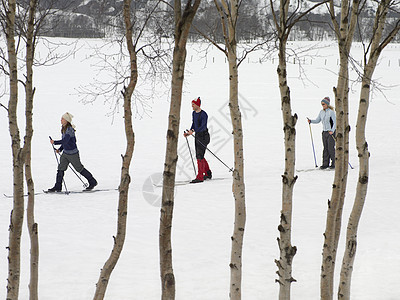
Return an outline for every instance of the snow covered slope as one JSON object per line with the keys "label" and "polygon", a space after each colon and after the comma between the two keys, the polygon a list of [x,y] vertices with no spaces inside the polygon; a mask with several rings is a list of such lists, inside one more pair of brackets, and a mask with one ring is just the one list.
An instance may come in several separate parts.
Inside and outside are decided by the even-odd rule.
{"label": "snow covered slope", "polygon": [[[276,59],[260,63],[258,54],[254,53],[239,68],[240,98],[244,125],[247,216],[243,257],[243,300],[277,299],[278,291],[275,260],[279,255],[277,241],[281,201],[281,175],[283,171],[283,135],[279,93],[276,72]],[[397,136],[400,110],[400,88],[398,84],[400,45],[392,44],[384,52],[374,78],[387,87],[383,95],[376,90],[370,106],[367,129],[367,137],[371,153],[368,197],[360,225],[357,256],[353,275],[352,300],[400,300],[400,290],[393,288],[400,280],[400,257],[398,253],[400,233],[397,217],[400,207],[397,187],[400,165],[400,140]],[[99,182],[98,189],[118,187],[121,161],[125,146],[122,116],[118,113],[113,120],[107,116],[110,107],[99,102],[83,106],[75,90],[79,85],[88,84],[96,75],[92,62],[84,59],[91,55],[88,45],[97,42],[86,40],[77,54],[57,66],[37,68],[35,72],[36,87],[34,116],[33,171],[36,190],[46,189],[54,185],[56,164],[48,136],[60,137],[60,116],[67,111],[73,114],[82,162],[94,175]],[[116,211],[118,196],[116,190],[89,194],[53,195],[37,195],[36,200],[36,220],[39,225],[40,251],[40,272],[39,295],[41,300],[84,300],[92,298],[100,271],[111,250],[116,228]],[[234,207],[229,170],[208,153],[207,157],[216,179],[202,184],[177,186],[173,227],[173,256],[178,300],[206,300],[229,299],[229,263]],[[159,199],[161,188],[149,185],[150,181],[157,182],[163,169],[169,101],[167,90],[162,97],[153,100],[150,115],[135,120],[136,145],[131,169],[132,177],[129,199],[128,231],[124,250],[111,278],[105,299],[118,300],[126,299],[145,300],[160,299],[159,261],[158,257]],[[292,285],[293,299],[318,299],[322,246],[327,206],[334,175],[332,171],[299,172],[294,191],[293,242],[299,250],[294,258],[293,275],[297,282]],[[197,51],[198,45],[189,45],[182,110],[181,131],[189,127],[191,120],[191,100],[200,95],[203,109],[208,113],[212,141],[210,147],[228,166],[233,164],[231,132],[228,107],[228,82],[227,65],[223,55],[214,49],[209,53],[206,61]],[[296,168],[300,170],[314,168],[314,163],[307,117],[315,117],[321,108],[320,101],[325,95],[333,99],[332,88],[337,82],[337,50],[334,43],[327,43],[303,58],[303,70],[296,64],[290,64],[288,74],[294,112],[299,116],[297,128]],[[0,109],[0,195],[12,193],[12,163],[6,110]],[[344,212],[344,231],[354,197],[359,165],[353,140],[360,85],[354,84],[350,94],[351,151],[349,160],[355,169],[349,172],[348,188]],[[12,200],[0,196],[0,299],[6,295],[8,229]],[[28,299],[28,281],[29,243],[25,224],[22,240],[22,265],[20,299]],[[179,142],[178,180],[185,180],[194,176],[185,140],[182,136]],[[318,164],[322,155],[321,126],[312,126]],[[81,190],[81,184],[72,172],[67,171],[66,182],[70,190]],[[343,249],[343,238],[339,247],[336,273],[338,276]],[[356,44],[353,53],[360,59],[361,47]],[[290,44],[294,48],[312,45],[305,43]],[[300,71],[304,71],[308,78],[300,79]],[[0,101],[5,104],[7,100],[5,95]]]}

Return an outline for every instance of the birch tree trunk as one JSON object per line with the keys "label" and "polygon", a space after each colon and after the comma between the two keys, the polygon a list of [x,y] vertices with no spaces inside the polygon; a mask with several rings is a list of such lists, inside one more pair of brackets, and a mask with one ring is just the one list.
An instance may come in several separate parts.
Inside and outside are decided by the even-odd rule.
{"label": "birch tree trunk", "polygon": [[[2,27],[6,35],[8,58],[2,57],[8,63],[8,72],[3,69],[9,78],[10,82],[10,98],[8,107],[9,127],[11,139],[13,162],[13,195],[14,199],[10,222],[9,247],[9,269],[7,289],[7,299],[18,299],[20,275],[20,247],[24,208],[24,172],[28,189],[27,222],[31,248],[30,261],[29,300],[38,300],[38,276],[39,250],[38,227],[34,217],[34,185],[31,166],[31,147],[33,135],[33,102],[35,90],[33,86],[33,67],[37,34],[39,29],[50,10],[37,14],[38,0],[30,0],[27,10],[18,15],[18,21],[16,21],[16,1],[1,2],[3,7],[2,21],[6,25]],[[18,97],[18,81],[25,86],[25,129],[24,144],[22,149],[17,115]],[[26,72],[25,81],[18,80],[17,51],[14,35],[18,35],[19,41],[25,41],[26,53],[24,60]]]}
{"label": "birch tree trunk", "polygon": [[232,126],[234,153],[234,165],[232,189],[235,202],[235,214],[233,234],[231,238],[232,242],[231,251],[230,274],[230,299],[241,300],[242,284],[242,257],[243,243],[246,219],[245,193],[244,172],[243,134],[241,115],[238,98],[238,69],[239,65],[237,55],[236,27],[239,11],[239,1],[235,0],[231,1],[221,0],[223,1],[214,1],[217,9],[220,15],[225,45],[224,52],[228,59],[229,69],[229,104]]}
{"label": "birch tree trunk", "polygon": [[29,298],[32,300],[38,299],[38,273],[39,245],[37,233],[37,225],[34,220],[34,186],[31,169],[31,145],[33,134],[33,99],[34,95],[33,80],[33,63],[35,48],[35,17],[37,6],[37,0],[31,0],[29,3],[28,16],[26,19],[26,31],[19,32],[19,35],[24,35],[26,43],[26,54],[25,61],[26,73],[24,85],[25,89],[25,119],[26,117],[24,144],[23,148],[21,148],[20,134],[18,124],[17,114],[18,96],[18,78],[16,49],[14,36],[16,32],[15,23],[16,4],[15,1],[8,1],[8,7],[5,7],[6,15],[6,26],[5,31],[7,39],[8,60],[10,87],[10,98],[8,107],[9,119],[9,126],[12,143],[13,167],[14,200],[10,223],[9,250],[9,273],[7,289],[7,299],[18,299],[19,291],[20,269],[20,247],[24,209],[24,168],[25,170],[25,178],[28,188],[27,222],[31,245],[30,264]]}
{"label": "birch tree trunk", "polygon": [[297,249],[291,242],[292,216],[293,188],[298,176],[294,176],[295,170],[295,145],[296,131],[295,127],[298,119],[296,114],[292,115],[290,91],[287,81],[286,52],[287,41],[290,30],[287,19],[289,6],[290,1],[286,1],[280,0],[280,7],[279,22],[275,22],[277,27],[279,43],[279,65],[277,69],[281,99],[281,106],[283,122],[285,154],[285,160],[284,173],[282,176],[282,206],[279,229],[280,235],[278,242],[280,253],[280,259],[275,261],[278,267],[277,273],[280,278],[276,280],[280,285],[279,295],[279,300],[290,300],[291,283],[296,281],[292,276],[292,262]]}
{"label": "birch tree trunk", "polygon": [[27,214],[27,222],[28,230],[30,238],[30,268],[29,297],[30,300],[38,300],[38,291],[39,269],[39,248],[38,229],[38,225],[35,221],[34,214],[34,207],[35,202],[34,193],[34,185],[31,168],[31,155],[30,153],[26,155],[25,170],[25,177],[27,184],[28,193]]}
{"label": "birch tree trunk", "polygon": [[175,299],[175,278],[173,270],[171,236],[174,201],[174,191],[176,170],[176,166],[178,158],[177,153],[177,148],[179,132],[182,90],[186,57],[186,45],[189,32],[192,22],[200,3],[200,0],[188,1],[183,12],[182,12],[180,0],[174,0],[174,34],[175,42],[173,54],[172,68],[171,97],[170,108],[168,121],[167,142],[163,176],[163,181],[162,204],[160,212],[159,244],[160,258],[160,271],[162,294],[162,300],[168,300]]}
{"label": "birch tree trunk", "polygon": [[137,83],[138,74],[137,65],[137,56],[133,39],[133,28],[130,14],[131,0],[124,0],[123,12],[126,31],[126,41],[130,59],[130,72],[129,83],[123,92],[124,104],[124,119],[125,133],[127,144],[125,153],[122,157],[121,178],[119,188],[118,214],[117,227],[117,234],[114,240],[114,245],[110,256],[101,270],[100,276],[96,285],[94,300],[100,300],[104,298],[111,274],[118,261],[124,245],[126,233],[126,229],[128,209],[128,195],[131,179],[129,170],[134,150],[135,141],[135,137],[133,129],[131,101],[132,95]]}
{"label": "birch tree trunk", "polygon": [[[232,27],[229,33],[230,48],[228,46],[229,78],[229,105],[232,125],[234,160],[234,165],[232,189],[235,202],[235,216],[233,233],[232,237],[231,258],[230,268],[231,272],[230,281],[230,299],[241,299],[242,265],[242,254],[244,234],[246,219],[245,192],[244,173],[243,132],[240,109],[238,99],[238,71],[235,32],[235,28]],[[237,1],[231,1],[231,5],[235,5],[231,12],[237,7]],[[234,20],[237,17],[233,16]]]}
{"label": "birch tree trunk", "polygon": [[341,3],[341,15],[340,24],[336,21],[333,1],[330,1],[330,12],[336,36],[338,40],[340,60],[339,74],[337,86],[334,90],[335,98],[335,107],[337,123],[336,132],[335,173],[334,182],[332,188],[331,200],[328,203],[328,208],[326,226],[324,236],[323,255],[321,271],[321,282],[320,287],[322,300],[331,300],[333,296],[334,274],[337,250],[341,227],[342,212],[345,196],[347,182],[348,166],[348,156],[349,134],[350,129],[348,119],[348,107],[349,73],[348,69],[349,61],[349,56],[359,11],[359,0],[354,0],[350,8],[350,0],[343,0]]}
{"label": "birch tree trunk", "polygon": [[285,157],[284,173],[282,176],[282,207],[280,221],[278,228],[281,236],[277,239],[280,252],[280,259],[275,261],[278,267],[277,273],[279,277],[276,281],[280,284],[279,297],[280,300],[289,300],[291,296],[291,283],[296,281],[292,275],[292,263],[297,250],[296,246],[292,246],[291,238],[292,222],[293,194],[294,185],[298,177],[295,174],[296,126],[298,118],[296,114],[292,114],[290,89],[287,80],[287,66],[286,62],[287,42],[290,33],[294,25],[319,6],[329,1],[322,1],[303,11],[298,10],[300,6],[289,14],[289,8],[292,3],[288,0],[280,0],[279,15],[279,19],[274,9],[273,0],[270,1],[274,23],[277,31],[277,36],[279,44],[278,54],[279,58],[279,65],[277,69],[281,99],[281,106],[283,122]]}
{"label": "birch tree trunk", "polygon": [[287,84],[286,54],[286,41],[280,40],[279,57],[279,66],[277,70],[281,97],[281,107],[284,126],[283,128],[284,132],[285,160],[284,174],[282,176],[282,206],[279,229],[280,235],[278,239],[278,243],[280,251],[280,259],[276,263],[279,269],[277,273],[279,277],[277,281],[280,285],[279,300],[290,299],[291,283],[296,281],[292,276],[292,262],[297,250],[296,246],[292,246],[291,239],[292,219],[293,191],[297,178],[294,174],[295,170],[295,145],[296,131],[295,127],[298,119],[297,114],[292,115],[291,105],[290,90]]}
{"label": "birch tree trunk", "polygon": [[229,67],[230,86],[229,105],[233,131],[234,151],[234,165],[232,189],[235,202],[235,216],[233,234],[231,238],[232,242],[231,253],[230,272],[231,270],[230,281],[230,299],[241,299],[242,265],[242,255],[244,234],[246,219],[245,192],[244,173],[243,135],[241,116],[238,100],[238,76],[236,52],[228,55]]}
{"label": "birch tree trunk", "polygon": [[37,5],[37,0],[31,0],[29,4],[29,8],[28,23],[26,37],[26,70],[25,95],[26,106],[25,110],[26,124],[26,129],[24,142],[25,164],[25,178],[27,185],[28,192],[27,215],[27,223],[30,240],[30,244],[31,248],[30,253],[30,268],[29,297],[30,300],[38,300],[38,289],[39,267],[39,250],[38,229],[38,225],[35,221],[34,214],[35,194],[31,166],[31,143],[33,135],[33,100],[35,91],[33,87],[33,64],[35,49],[34,33],[35,25],[35,16]]}
{"label": "birch tree trunk", "polygon": [[350,300],[351,280],[355,256],[357,248],[357,235],[359,222],[366,198],[369,178],[369,160],[370,154],[368,148],[368,144],[366,140],[365,131],[369,106],[371,85],[372,77],[380,55],[385,46],[393,39],[400,29],[400,22],[399,20],[394,28],[381,44],[382,35],[388,10],[391,4],[390,0],[385,0],[380,2],[376,13],[374,26],[372,31],[373,35],[371,42],[368,48],[370,52],[369,58],[367,61],[367,53],[365,53],[364,62],[364,72],[362,76],[362,80],[356,130],[356,144],[359,160],[359,173],[355,198],[352,211],[350,215],[347,228],[345,253],[343,258],[338,295],[338,299]]}
{"label": "birch tree trunk", "polygon": [[15,28],[16,0],[9,0],[6,9],[6,33],[8,57],[10,92],[8,107],[9,128],[12,145],[13,169],[13,208],[11,213],[9,231],[9,243],[7,291],[7,300],[17,300],[19,295],[20,273],[20,251],[22,228],[24,212],[24,191],[23,178],[24,156],[20,144],[20,135],[17,120],[18,88],[18,76],[16,50],[14,36]]}

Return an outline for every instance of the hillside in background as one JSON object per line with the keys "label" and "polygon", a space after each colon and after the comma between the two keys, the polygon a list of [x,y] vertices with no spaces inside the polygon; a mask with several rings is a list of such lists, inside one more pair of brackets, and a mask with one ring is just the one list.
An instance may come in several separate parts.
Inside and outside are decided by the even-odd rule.
{"label": "hillside in background", "polygon": [[[97,38],[108,37],[122,34],[122,12],[123,0],[78,0],[74,1],[56,0],[48,0],[41,3],[41,8],[49,12],[44,26],[40,34],[44,36],[83,38]],[[238,40],[244,42],[251,42],[258,39],[265,39],[273,35],[274,29],[271,8],[263,2],[254,0],[242,1],[238,23]],[[333,40],[333,33],[331,27],[331,21],[326,6],[322,5],[296,26],[292,32],[291,40],[314,41]],[[198,11],[194,24],[196,28],[217,40],[221,38],[220,29],[220,21],[216,10],[213,1],[203,1]],[[163,37],[171,37],[173,33],[171,6],[161,3],[153,16],[153,20],[150,24],[149,30]],[[146,12],[154,6],[155,2],[151,0],[132,1],[132,17],[137,27],[145,17]],[[361,34],[370,32],[370,25],[374,16],[374,11],[372,7],[366,7],[360,15],[360,29],[356,35],[356,41],[363,40]],[[292,10],[305,11],[320,1],[308,0],[310,1],[301,1],[300,7],[293,6]],[[193,31],[192,40],[202,39],[199,34]],[[389,12],[388,22],[395,20]],[[278,3],[274,9],[278,10]],[[394,41],[400,41],[399,37]]]}

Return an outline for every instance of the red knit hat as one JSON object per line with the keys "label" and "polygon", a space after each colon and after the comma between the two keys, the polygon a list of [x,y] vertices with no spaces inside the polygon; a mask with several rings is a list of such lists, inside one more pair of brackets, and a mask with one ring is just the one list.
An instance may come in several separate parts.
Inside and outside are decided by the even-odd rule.
{"label": "red knit hat", "polygon": [[193,103],[198,106],[200,107],[201,105],[201,101],[199,96],[197,99],[192,100],[192,104]]}

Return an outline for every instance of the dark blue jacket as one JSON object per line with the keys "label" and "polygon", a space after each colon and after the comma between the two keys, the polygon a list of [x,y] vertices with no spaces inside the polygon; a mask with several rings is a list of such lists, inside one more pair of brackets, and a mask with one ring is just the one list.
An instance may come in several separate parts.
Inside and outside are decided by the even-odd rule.
{"label": "dark blue jacket", "polygon": [[65,154],[74,154],[79,152],[76,143],[75,131],[72,127],[68,127],[65,133],[62,134],[62,140],[53,141],[55,145],[60,145],[62,146],[58,149],[61,151],[65,150],[64,151]]}
{"label": "dark blue jacket", "polygon": [[200,133],[207,130],[207,124],[208,116],[206,112],[202,110],[198,113],[194,111],[193,110],[192,117],[192,125],[190,129],[192,130],[193,129],[196,133]]}

